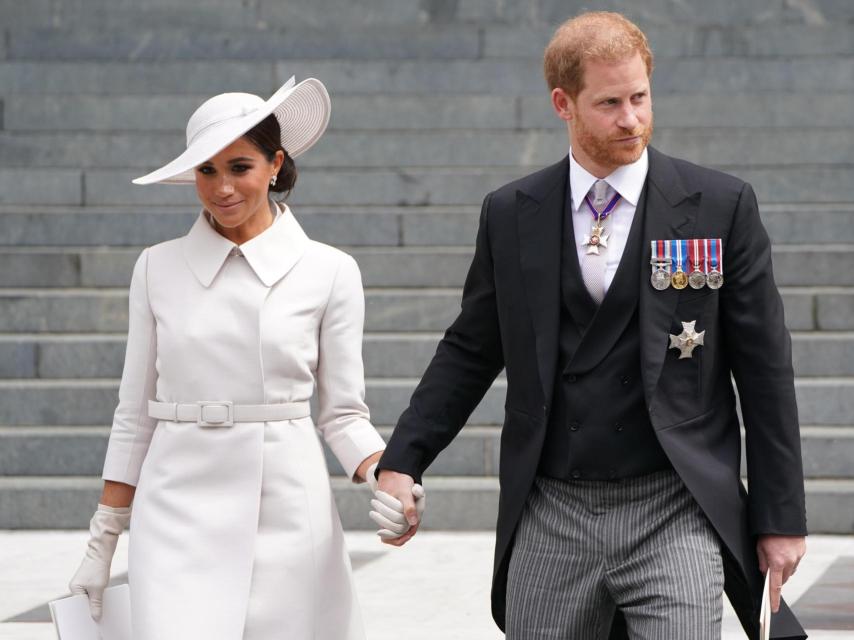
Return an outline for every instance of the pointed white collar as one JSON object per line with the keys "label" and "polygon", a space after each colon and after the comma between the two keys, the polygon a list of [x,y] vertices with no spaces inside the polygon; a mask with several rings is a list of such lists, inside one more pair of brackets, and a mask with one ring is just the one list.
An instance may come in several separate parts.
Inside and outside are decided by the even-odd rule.
{"label": "pointed white collar", "polygon": [[[309,240],[287,205],[278,204],[280,212],[271,226],[255,237],[238,247],[256,275],[267,287],[271,287],[283,277],[297,263],[304,253]],[[231,252],[237,245],[218,233],[208,221],[204,211],[202,211],[190,231],[183,239],[182,245],[184,256],[194,274],[203,286],[209,287],[219,272]]]}
{"label": "pointed white collar", "polygon": [[[619,167],[604,179],[624,199],[636,207],[638,203],[648,172],[648,151],[644,149],[640,158],[633,163]],[[569,161],[570,167],[569,174],[573,210],[577,212],[583,201],[585,195],[589,192],[597,178],[590,173],[576,161],[570,148]]]}

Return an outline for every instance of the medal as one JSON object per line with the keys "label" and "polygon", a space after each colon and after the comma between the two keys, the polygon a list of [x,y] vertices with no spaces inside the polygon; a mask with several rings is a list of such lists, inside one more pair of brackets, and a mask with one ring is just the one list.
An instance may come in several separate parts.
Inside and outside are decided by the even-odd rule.
{"label": "medal", "polygon": [[[706,276],[704,272],[707,270],[706,264],[701,270],[700,265],[701,261],[705,262],[706,253],[705,248],[705,241],[701,242],[699,239],[688,240],[689,244],[690,261],[692,266],[692,270],[688,277],[688,283],[694,289],[702,289],[706,283]],[[702,249],[702,258],[701,254]]]}
{"label": "medal", "polygon": [[675,271],[672,276],[671,283],[674,288],[680,290],[688,287],[688,277],[683,268],[683,259],[688,258],[684,251],[686,241],[679,239],[671,241],[673,248],[671,252],[675,266]]}
{"label": "medal", "polygon": [[696,320],[689,322],[682,322],[683,330],[681,334],[677,336],[669,333],[670,340],[670,344],[669,348],[676,349],[680,351],[679,359],[687,359],[692,357],[692,353],[695,348],[704,345],[704,338],[705,330],[698,333],[695,330]]}
{"label": "medal", "polygon": [[587,194],[584,199],[592,213],[594,218],[593,226],[589,235],[585,235],[582,245],[587,248],[586,254],[591,254],[600,255],[600,249],[606,249],[609,235],[605,233],[604,226],[604,222],[607,218],[614,210],[621,197],[618,192],[612,199],[601,213],[596,208]]}
{"label": "medal", "polygon": [[707,251],[708,260],[710,264],[710,269],[707,276],[707,285],[712,289],[719,289],[723,285],[722,252],[722,243],[721,239],[712,239],[707,241],[710,245],[709,251]]}
{"label": "medal", "polygon": [[651,263],[652,267],[651,284],[657,290],[661,291],[667,289],[671,283],[670,265],[671,267],[670,254],[670,242],[652,240],[651,243]]}
{"label": "medal", "polygon": [[609,236],[604,232],[604,228],[597,221],[594,224],[589,235],[585,235],[584,238],[583,246],[587,247],[586,253],[599,255],[600,246],[603,249],[607,248],[607,243]]}

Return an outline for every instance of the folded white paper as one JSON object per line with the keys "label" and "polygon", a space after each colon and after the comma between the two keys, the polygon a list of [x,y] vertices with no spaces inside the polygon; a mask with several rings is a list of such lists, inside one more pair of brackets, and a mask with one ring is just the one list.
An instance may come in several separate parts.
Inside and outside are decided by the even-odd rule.
{"label": "folded white paper", "polygon": [[102,620],[97,624],[91,617],[88,599],[86,595],[75,595],[50,602],[49,607],[57,632],[59,640],[132,640],[129,586],[125,584],[108,588],[104,591]]}
{"label": "folded white paper", "polygon": [[771,622],[770,587],[770,569],[766,573],[761,601],[759,622],[760,626],[760,640],[770,640]]}

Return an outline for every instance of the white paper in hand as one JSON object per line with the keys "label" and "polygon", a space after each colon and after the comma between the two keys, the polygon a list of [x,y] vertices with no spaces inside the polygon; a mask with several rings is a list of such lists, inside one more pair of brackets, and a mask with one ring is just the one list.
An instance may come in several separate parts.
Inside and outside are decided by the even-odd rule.
{"label": "white paper in hand", "polygon": [[760,626],[760,640],[770,640],[771,622],[770,587],[770,569],[766,574],[761,601],[759,622]]}
{"label": "white paper in hand", "polygon": [[132,640],[129,587],[126,583],[105,589],[103,600],[103,613],[100,623],[96,623],[91,617],[88,600],[85,595],[77,595],[49,602],[49,606],[59,640]]}

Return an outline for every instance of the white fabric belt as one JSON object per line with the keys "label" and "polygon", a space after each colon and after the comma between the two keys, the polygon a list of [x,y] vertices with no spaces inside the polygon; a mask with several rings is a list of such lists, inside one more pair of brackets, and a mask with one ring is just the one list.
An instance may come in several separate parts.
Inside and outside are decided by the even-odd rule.
{"label": "white fabric belt", "polygon": [[148,405],[148,416],[155,419],[176,422],[192,422],[204,427],[225,427],[244,422],[265,422],[298,419],[310,416],[310,405],[308,401],[288,403],[257,405],[234,404],[229,401],[201,401],[193,403],[168,403],[149,400]]}

